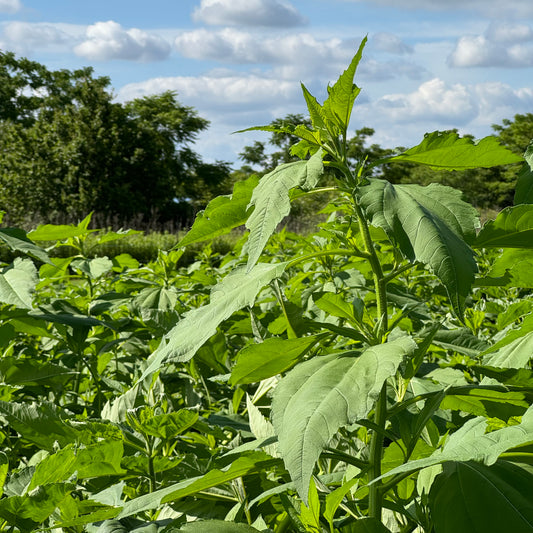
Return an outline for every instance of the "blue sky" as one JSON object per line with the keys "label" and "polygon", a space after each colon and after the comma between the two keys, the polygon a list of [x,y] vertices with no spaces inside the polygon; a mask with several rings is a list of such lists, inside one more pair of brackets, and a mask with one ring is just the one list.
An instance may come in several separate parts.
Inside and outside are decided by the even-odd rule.
{"label": "blue sky", "polygon": [[208,160],[237,161],[238,153],[255,139],[267,140],[267,134],[253,133],[234,135],[230,132],[255,125],[262,125],[290,113],[306,113],[299,82],[303,82],[321,101],[325,97],[325,87],[345,69],[364,35],[370,38],[355,80],[362,89],[352,117],[352,130],[368,125],[377,131],[371,140],[385,147],[408,146],[418,143],[426,131],[451,128],[480,137],[493,133],[490,126],[514,115],[533,112],[533,0],[245,0],[153,0],[149,2],[126,0],[93,0],[86,2],[67,0],[0,0],[0,47],[43,63],[52,69],[92,66],[96,74],[109,76],[118,102],[167,90],[176,90],[181,103],[196,108],[212,125],[199,138],[194,148]]}

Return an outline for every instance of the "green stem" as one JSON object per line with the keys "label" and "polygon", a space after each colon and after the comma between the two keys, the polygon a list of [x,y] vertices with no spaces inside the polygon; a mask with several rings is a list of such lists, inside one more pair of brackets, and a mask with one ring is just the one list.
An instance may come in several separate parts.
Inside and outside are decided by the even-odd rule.
{"label": "green stem", "polygon": [[[381,476],[381,466],[383,447],[383,432],[373,431],[370,444],[370,454],[369,483]],[[378,481],[369,485],[369,516],[377,519],[381,521],[383,501],[382,483]],[[375,424],[384,431],[387,417],[386,405],[387,399],[387,383],[385,382],[379,395],[375,409]]]}
{"label": "green stem", "polygon": [[377,303],[378,327],[377,336],[379,341],[382,342],[384,336],[388,329],[387,298],[386,290],[387,280],[384,274],[371,237],[369,227],[365,218],[362,210],[357,201],[354,201],[354,207],[358,220],[360,230],[364,241],[367,258],[371,266],[373,273],[373,280],[376,293]]}

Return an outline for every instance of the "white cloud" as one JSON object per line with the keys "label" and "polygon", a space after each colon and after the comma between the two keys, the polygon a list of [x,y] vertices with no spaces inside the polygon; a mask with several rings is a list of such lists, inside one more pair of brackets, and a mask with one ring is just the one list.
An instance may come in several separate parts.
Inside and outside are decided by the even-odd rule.
{"label": "white cloud", "polygon": [[22,7],[20,0],[0,0],[0,13],[14,13],[20,10]]}
{"label": "white cloud", "polygon": [[60,45],[68,42],[72,38],[68,34],[58,27],[52,24],[40,23],[29,23],[16,21],[6,24],[3,29],[2,36],[3,46],[11,50],[19,53],[26,54],[34,50],[45,48],[55,45]]}
{"label": "white cloud", "polygon": [[406,54],[413,54],[413,48],[402,41],[398,36],[384,32],[380,32],[372,35],[371,43],[375,49],[388,53],[401,55]]}
{"label": "white cloud", "polygon": [[383,96],[374,105],[384,109],[392,121],[419,121],[438,120],[446,124],[463,124],[476,116],[476,105],[473,97],[466,87],[460,84],[456,84],[449,86],[441,79],[435,78],[421,84],[416,91],[406,94],[391,94]]}
{"label": "white cloud", "polygon": [[143,62],[155,61],[164,59],[169,55],[171,47],[164,39],[135,28],[127,30],[113,20],[105,22],[98,22],[88,27],[86,33],[87,39],[75,47],[75,53],[90,60],[111,60],[116,59],[131,60]]}
{"label": "white cloud", "polygon": [[508,85],[500,82],[488,82],[470,85],[458,84],[447,84],[439,78],[422,83],[414,92],[399,94],[388,94],[374,101],[361,103],[354,114],[358,124],[354,127],[368,126],[376,129],[376,134],[371,140],[385,147],[412,146],[420,142],[425,132],[456,128],[463,134],[469,133],[478,138],[492,134],[490,126],[508,118],[512,119],[514,115],[529,112],[533,106],[533,89],[527,88],[515,89]]}
{"label": "white cloud", "polygon": [[210,25],[231,26],[235,25],[256,26],[290,27],[304,24],[306,21],[290,3],[273,0],[201,0],[201,5],[193,11],[193,19]]}
{"label": "white cloud", "polygon": [[[230,28],[213,31],[202,29],[182,33],[175,39],[175,48],[185,57],[202,60],[210,60],[228,64],[246,64],[271,67],[270,76],[275,78],[299,80],[313,78],[327,81],[338,76],[346,67],[356,50],[356,43],[337,38],[319,39],[308,33],[301,33],[274,38]],[[390,62],[380,62],[363,58],[359,71],[361,78],[372,81],[381,81],[403,76],[413,79],[419,79],[424,70],[414,64],[402,61]]]}
{"label": "white cloud", "polygon": [[457,42],[455,48],[448,58],[449,65],[455,67],[496,67],[519,68],[533,66],[533,31],[529,26],[521,24],[497,23],[492,23],[483,35],[463,36]]}
{"label": "white cloud", "polygon": [[402,0],[400,7],[398,0],[342,0],[349,2],[363,2],[396,8],[407,9],[419,9],[435,11],[472,10],[480,11],[485,16],[505,18],[512,18],[527,17],[533,15],[533,3],[529,0],[507,0],[503,2],[500,0]]}
{"label": "white cloud", "polygon": [[277,79],[270,79],[251,74],[223,73],[219,75],[208,75],[196,77],[177,77],[155,78],[142,82],[125,85],[119,92],[118,98],[123,101],[150,94],[158,93],[169,90],[177,91],[179,99],[201,110],[214,111],[229,110],[246,112],[250,110],[264,109],[265,105],[270,106],[275,106],[277,101],[290,102],[296,102],[300,99],[301,91],[298,83]]}

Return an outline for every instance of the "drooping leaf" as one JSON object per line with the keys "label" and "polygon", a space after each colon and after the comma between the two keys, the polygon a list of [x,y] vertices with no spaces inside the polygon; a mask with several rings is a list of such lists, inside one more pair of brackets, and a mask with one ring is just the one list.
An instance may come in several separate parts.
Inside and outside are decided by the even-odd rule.
{"label": "drooping leaf", "polygon": [[442,132],[436,131],[425,135],[423,141],[418,145],[398,155],[386,159],[385,162],[411,162],[426,165],[434,169],[459,170],[478,168],[485,168],[522,162],[524,157],[515,154],[500,144],[497,138],[493,136],[486,137],[476,142],[466,137],[460,138],[456,132]]}
{"label": "drooping leaf", "polygon": [[187,479],[178,483],[138,497],[125,503],[124,507],[118,518],[124,518],[147,510],[160,508],[162,504],[174,501],[249,474],[263,471],[275,464],[279,464],[279,460],[274,459],[262,452],[253,452],[252,454],[241,456],[228,467],[221,469],[213,468],[205,475]]}
{"label": "drooping leaf", "polygon": [[246,267],[241,267],[234,270],[212,289],[210,303],[202,307],[188,311],[180,322],[173,328],[162,342],[157,350],[150,356],[148,368],[143,373],[142,379],[158,369],[165,360],[186,361],[192,358],[198,349],[215,333],[218,326],[235,312],[247,306],[252,306],[256,297],[263,287],[282,274],[288,263],[278,263],[276,264],[258,264],[248,273]]}
{"label": "drooping leaf", "polygon": [[230,382],[233,385],[257,382],[284,372],[308,352],[320,339],[317,335],[291,339],[283,339],[275,337],[269,338],[261,343],[249,345],[241,350],[237,356],[236,363],[232,371]]}
{"label": "drooping leaf", "polygon": [[524,155],[526,162],[521,170],[518,174],[516,187],[515,191],[514,202],[515,205],[522,204],[533,204],[533,141],[528,147]]}
{"label": "drooping leaf", "polygon": [[258,176],[252,175],[247,180],[235,183],[232,196],[219,196],[209,202],[205,210],[198,213],[191,229],[176,246],[180,247],[187,246],[193,243],[202,242],[227,233],[232,229],[244,224],[249,216],[250,212],[249,204],[252,196],[252,192],[259,182]]}
{"label": "drooping leaf", "polygon": [[246,226],[250,231],[248,242],[248,272],[256,264],[268,240],[284,217],[290,213],[290,200],[289,191],[297,186],[307,190],[312,189],[316,184],[323,173],[322,151],[318,151],[309,160],[283,164],[264,176],[254,190],[248,207],[255,206],[254,210],[246,222]]}
{"label": "drooping leaf", "polygon": [[353,352],[344,356],[337,354],[313,358],[296,367],[284,377],[275,389],[272,407],[272,420],[278,436],[280,453],[302,499],[306,502],[309,483],[315,464],[324,448],[340,427],[366,416],[373,407],[385,381],[394,374],[405,356],[414,352],[417,346],[411,338],[403,337],[389,343],[370,347],[355,356]]}
{"label": "drooping leaf", "polygon": [[479,233],[474,245],[475,247],[492,248],[524,248],[533,249],[533,204],[522,204],[512,207],[506,208],[499,213],[495,220],[489,220],[483,227]]}
{"label": "drooping leaf", "polygon": [[391,240],[397,243],[404,255],[412,262],[418,261],[427,265],[441,281],[446,288],[453,307],[459,317],[463,317],[465,300],[470,292],[477,268],[473,251],[467,243],[474,239],[478,216],[473,207],[461,200],[459,191],[437,184],[432,184],[426,187],[415,185],[392,185],[384,180],[370,179],[369,184],[361,189],[361,203],[373,225],[383,228]]}
{"label": "drooping leaf", "polygon": [[524,393],[517,391],[504,392],[500,391],[479,389],[474,389],[465,390],[465,394],[448,394],[444,396],[443,400],[440,404],[440,408],[461,411],[472,414],[476,416],[483,416],[489,418],[498,418],[507,422],[510,417],[521,416],[528,407],[529,404]]}
{"label": "drooping leaf", "polygon": [[510,449],[533,441],[533,407],[529,407],[522,417],[521,423],[486,433],[487,421],[485,417],[477,417],[469,420],[448,438],[443,448],[438,450],[430,456],[426,458],[408,462],[388,472],[387,477],[395,474],[414,471],[423,468],[452,461],[476,461],[490,466],[495,463],[500,455]]}
{"label": "drooping leaf", "polygon": [[431,488],[429,496],[429,506],[436,533],[500,533],[504,531],[529,533],[533,532],[533,503],[530,496],[533,492],[533,474],[515,465],[504,461],[500,461],[490,467],[474,462],[455,462],[446,464],[443,473],[436,478]]}
{"label": "drooping leaf", "polygon": [[24,309],[32,309],[32,299],[35,288],[38,281],[37,271],[32,261],[27,259],[16,258],[12,265],[4,269],[0,274],[0,301]]}
{"label": "drooping leaf", "polygon": [[35,529],[31,527],[31,522],[38,524],[43,522],[55,511],[58,506],[69,494],[76,487],[71,484],[64,484],[57,483],[39,487],[29,494],[24,496],[13,496],[0,500],[0,517],[4,518],[9,524],[16,526],[22,531],[34,531]]}
{"label": "drooping leaf", "polygon": [[26,232],[19,228],[0,228],[0,239],[6,243],[13,251],[20,251],[42,262],[51,264],[51,260],[45,250],[34,244],[27,236]]}

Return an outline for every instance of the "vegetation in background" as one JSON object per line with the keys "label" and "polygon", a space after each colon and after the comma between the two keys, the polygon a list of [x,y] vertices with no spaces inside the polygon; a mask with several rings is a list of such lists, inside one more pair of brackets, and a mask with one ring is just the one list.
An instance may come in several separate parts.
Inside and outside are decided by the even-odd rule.
{"label": "vegetation in background", "polygon": [[209,125],[194,109],[180,104],[172,92],[135,99],[124,104],[114,103],[107,77],[94,78],[92,69],[50,71],[41,64],[24,59],[18,59],[11,53],[0,53],[0,209],[5,211],[10,222],[28,226],[37,220],[67,222],[83,218],[87,212],[95,211],[100,218],[115,220],[122,224],[136,218],[141,226],[149,222],[184,224],[191,220],[195,212],[211,198],[226,191],[229,185],[230,166],[223,162],[208,164],[190,148],[196,136]]}

